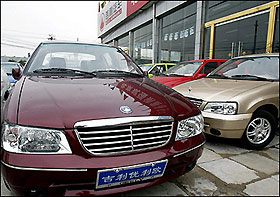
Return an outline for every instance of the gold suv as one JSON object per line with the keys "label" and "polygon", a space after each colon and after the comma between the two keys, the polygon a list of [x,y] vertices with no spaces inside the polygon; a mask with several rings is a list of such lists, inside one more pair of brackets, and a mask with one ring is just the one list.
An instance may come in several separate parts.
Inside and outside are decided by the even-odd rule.
{"label": "gold suv", "polygon": [[229,138],[240,138],[248,148],[261,149],[270,143],[274,136],[279,119],[279,53],[275,54],[261,54],[237,57],[228,61],[213,71],[205,78],[185,83],[174,87],[174,89],[190,99],[202,112],[205,122],[205,133],[220,137]]}

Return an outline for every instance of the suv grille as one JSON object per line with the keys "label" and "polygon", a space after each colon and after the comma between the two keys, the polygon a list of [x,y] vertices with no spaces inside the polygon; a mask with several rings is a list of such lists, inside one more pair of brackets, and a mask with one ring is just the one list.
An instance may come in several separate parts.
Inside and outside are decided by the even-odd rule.
{"label": "suv grille", "polygon": [[132,152],[143,150],[156,148],[165,145],[169,140],[171,136],[173,122],[173,118],[169,116],[152,116],[148,117],[135,117],[127,118],[107,119],[79,122],[75,124],[76,132],[79,138],[81,143],[85,149],[89,152],[93,154],[102,155],[107,155],[123,153]]}
{"label": "suv grille", "polygon": [[201,105],[203,101],[204,100],[198,99],[187,97],[191,102],[199,108],[200,108]]}

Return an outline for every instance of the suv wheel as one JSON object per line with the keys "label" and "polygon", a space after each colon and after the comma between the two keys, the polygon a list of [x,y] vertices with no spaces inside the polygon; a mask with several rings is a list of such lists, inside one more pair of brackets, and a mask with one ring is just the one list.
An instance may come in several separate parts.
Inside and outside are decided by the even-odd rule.
{"label": "suv wheel", "polygon": [[268,112],[263,110],[258,110],[260,111],[255,112],[252,117],[243,135],[242,139],[246,146],[251,149],[262,149],[271,142],[275,135],[276,123],[275,119],[272,114]]}

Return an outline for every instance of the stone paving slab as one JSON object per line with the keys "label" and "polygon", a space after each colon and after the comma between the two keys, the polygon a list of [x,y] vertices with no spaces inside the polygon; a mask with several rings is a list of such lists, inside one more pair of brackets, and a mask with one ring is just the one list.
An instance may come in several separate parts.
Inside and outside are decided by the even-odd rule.
{"label": "stone paving slab", "polygon": [[234,155],[249,152],[249,150],[236,146],[238,145],[227,144],[223,142],[222,143],[220,138],[219,141],[208,140],[206,144],[205,143],[205,148],[206,148],[215,152],[215,153],[222,154],[229,154]]}
{"label": "stone paving slab", "polygon": [[279,147],[279,135],[275,135],[274,140],[273,138],[272,142],[268,143],[270,144],[265,147],[268,148],[278,145],[278,149]]}
{"label": "stone paving slab", "polygon": [[279,182],[279,174],[277,175],[270,177],[272,178]]}
{"label": "stone paving slab", "polygon": [[246,185],[246,189],[243,192],[251,196],[279,196],[279,182],[272,178],[268,178]]}
{"label": "stone paving slab", "polygon": [[218,154],[217,154],[213,151],[210,150],[206,148],[205,149],[204,147],[203,152],[200,158],[199,158],[197,163],[202,163],[216,160],[221,159],[223,158]]}
{"label": "stone paving slab", "polygon": [[219,159],[221,160],[217,160],[205,163],[198,164],[200,167],[211,173],[218,178],[228,184],[240,184],[247,183],[255,179],[259,178],[254,170],[251,170],[240,164],[234,161],[227,159]]}
{"label": "stone paving slab", "polygon": [[167,182],[156,186],[141,190],[124,193],[123,196],[189,196],[175,184],[170,182]]}
{"label": "stone paving slab", "polygon": [[264,153],[274,160],[279,162],[279,149],[275,148],[270,148],[268,149],[260,152],[263,153]]}
{"label": "stone paving slab", "polygon": [[257,154],[253,153],[247,153],[231,157],[229,158],[240,163],[246,166],[251,169],[253,169],[257,171],[265,173],[269,175],[275,174],[275,173],[279,172],[279,162],[273,160]]}
{"label": "stone paving slab", "polygon": [[198,170],[199,167],[196,166],[193,170],[176,179],[176,182],[184,187],[187,191],[189,195],[194,196],[212,196],[214,193],[218,188],[218,186],[207,178],[206,179],[205,175],[201,174]]}

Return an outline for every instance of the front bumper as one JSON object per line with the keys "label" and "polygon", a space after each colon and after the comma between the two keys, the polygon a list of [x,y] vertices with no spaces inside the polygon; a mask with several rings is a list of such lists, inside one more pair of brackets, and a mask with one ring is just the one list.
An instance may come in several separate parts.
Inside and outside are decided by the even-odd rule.
{"label": "front bumper", "polygon": [[[204,127],[205,133],[213,135],[220,137],[229,138],[241,138],[243,134],[243,133],[247,126],[252,116],[252,114],[246,114],[226,115],[218,114],[202,111],[202,114],[204,118],[205,128]],[[220,135],[216,135],[212,132],[210,132],[214,130],[212,129],[220,131]]]}
{"label": "front bumper", "polygon": [[[185,140],[176,142],[155,150],[117,156],[98,156],[75,154],[75,150],[72,155],[44,155],[18,154],[2,151],[2,161],[1,168],[4,180],[12,191],[17,195],[30,194],[30,191],[47,191],[47,195],[68,195],[72,196],[89,195],[96,196],[114,194],[125,192],[151,186],[171,180],[186,173],[188,167],[195,163],[202,153],[205,136],[201,134],[192,138]],[[111,188],[99,189],[95,189],[96,181],[97,171],[101,169],[108,169],[116,167],[121,167],[146,163],[158,160],[168,159],[168,163],[164,175],[159,178],[134,183],[122,186],[116,186]]]}

